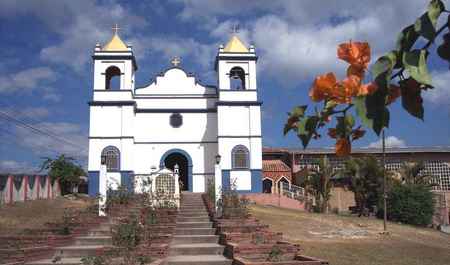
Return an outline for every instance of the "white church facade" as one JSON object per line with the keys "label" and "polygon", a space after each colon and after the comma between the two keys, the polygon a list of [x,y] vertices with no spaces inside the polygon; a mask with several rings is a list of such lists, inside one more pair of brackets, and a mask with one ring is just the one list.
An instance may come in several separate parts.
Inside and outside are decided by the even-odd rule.
{"label": "white church facade", "polygon": [[184,190],[195,192],[204,192],[208,181],[213,180],[217,187],[229,188],[231,184],[241,193],[262,192],[262,147],[261,124],[261,103],[258,99],[256,72],[257,57],[253,46],[247,47],[234,35],[225,46],[220,45],[215,61],[215,68],[217,75],[217,85],[203,85],[191,74],[182,69],[178,58],[172,59],[172,67],[163,71],[144,87],[135,87],[135,75],[138,69],[132,47],[125,45],[116,32],[110,42],[102,47],[98,43],[93,54],[94,68],[93,98],[90,102],[89,155],[88,167],[89,181],[89,194],[93,196],[99,193],[99,177],[102,163],[106,165],[106,175],[108,182],[131,188],[135,177],[141,174],[150,174],[154,170],[166,168],[171,169],[178,164],[181,183]]}

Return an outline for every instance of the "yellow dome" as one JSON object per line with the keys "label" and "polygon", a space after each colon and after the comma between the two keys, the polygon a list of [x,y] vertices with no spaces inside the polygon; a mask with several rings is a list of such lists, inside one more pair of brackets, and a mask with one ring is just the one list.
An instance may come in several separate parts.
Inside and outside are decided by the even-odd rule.
{"label": "yellow dome", "polygon": [[128,48],[126,44],[121,40],[117,33],[115,33],[111,40],[104,46],[102,50],[107,51],[124,51],[128,50]]}
{"label": "yellow dome", "polygon": [[247,48],[239,38],[235,35],[234,35],[226,45],[223,51],[226,52],[249,52],[249,50]]}

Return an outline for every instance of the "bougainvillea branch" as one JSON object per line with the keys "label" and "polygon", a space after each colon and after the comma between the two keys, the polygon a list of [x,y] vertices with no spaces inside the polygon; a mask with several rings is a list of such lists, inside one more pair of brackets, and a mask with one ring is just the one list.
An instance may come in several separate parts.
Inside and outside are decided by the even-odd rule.
{"label": "bougainvillea branch", "polygon": [[[307,115],[307,105],[297,106],[290,113],[284,128],[284,135],[291,131],[296,132],[305,149],[312,138],[316,139],[321,138],[320,129],[328,125],[336,124],[328,129],[328,136],[336,140],[336,154],[340,156],[348,155],[351,151],[351,142],[363,137],[366,132],[363,127],[372,129],[378,136],[383,128],[389,127],[390,116],[389,107],[400,97],[403,108],[410,114],[422,120],[424,116],[423,100],[421,94],[422,90],[433,89],[431,76],[428,70],[427,60],[435,41],[439,35],[447,31],[443,36],[443,42],[437,49],[437,55],[450,63],[450,14],[446,23],[437,29],[437,22],[442,13],[449,13],[441,0],[431,0],[426,12],[416,20],[414,24],[405,27],[398,35],[396,49],[389,52],[377,59],[370,69],[372,81],[364,83],[371,57],[370,43],[353,41],[339,45],[337,51],[337,57],[349,64],[346,73],[346,78],[338,80],[335,74],[331,72],[316,77],[310,90],[309,95],[312,101],[318,103],[323,103],[321,111],[315,108],[313,113]],[[421,48],[416,48],[421,38],[427,41]],[[335,123],[330,123],[335,117]]]}

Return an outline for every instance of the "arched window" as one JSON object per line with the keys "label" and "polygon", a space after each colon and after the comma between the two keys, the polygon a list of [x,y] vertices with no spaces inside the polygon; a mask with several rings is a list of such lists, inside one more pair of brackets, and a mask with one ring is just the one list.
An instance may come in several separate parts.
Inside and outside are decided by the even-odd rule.
{"label": "arched window", "polygon": [[106,83],[105,81],[106,86],[105,89],[108,90],[119,90],[121,87],[120,80],[121,76],[121,72],[119,68],[115,66],[111,66],[109,67],[108,67],[105,73]]}
{"label": "arched window", "polygon": [[116,171],[120,170],[120,153],[119,149],[113,146],[109,146],[102,150],[102,164],[106,164],[107,170],[108,171]]}
{"label": "arched window", "polygon": [[244,90],[245,88],[245,71],[240,67],[233,67],[230,71],[229,75],[230,77],[230,89],[233,90]]}
{"label": "arched window", "polygon": [[244,146],[242,145],[238,145],[233,148],[232,153],[232,168],[237,169],[245,169],[249,168],[249,153],[248,149]]}

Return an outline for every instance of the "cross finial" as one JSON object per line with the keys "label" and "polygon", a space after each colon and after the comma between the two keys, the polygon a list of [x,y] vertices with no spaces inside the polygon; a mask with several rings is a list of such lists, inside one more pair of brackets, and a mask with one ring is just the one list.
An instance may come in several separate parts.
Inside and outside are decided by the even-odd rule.
{"label": "cross finial", "polygon": [[178,67],[178,66],[181,62],[181,61],[180,57],[176,56],[172,58],[171,63],[173,66]]}
{"label": "cross finial", "polygon": [[118,32],[118,31],[120,28],[120,26],[119,28],[117,23],[116,22],[115,26],[112,27],[113,32],[116,36]]}
{"label": "cross finial", "polygon": [[240,26],[238,25],[240,24],[235,24],[231,26],[231,33],[235,33],[233,34],[239,33]]}

